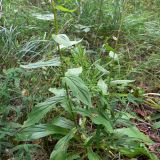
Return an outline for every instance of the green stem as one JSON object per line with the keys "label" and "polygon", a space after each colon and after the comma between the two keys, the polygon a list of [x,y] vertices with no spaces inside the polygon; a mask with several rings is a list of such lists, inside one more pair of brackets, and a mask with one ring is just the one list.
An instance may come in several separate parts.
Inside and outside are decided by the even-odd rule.
{"label": "green stem", "polygon": [[[59,31],[58,23],[57,14],[57,9],[55,8],[55,4],[56,5],[54,1],[52,1],[52,7],[54,16],[54,20],[55,34],[58,35]],[[68,104],[68,108],[70,112],[72,117],[75,121],[76,124],[76,119],[74,114],[73,111],[72,104],[70,98],[68,86],[67,86],[65,82],[65,89],[67,94]],[[60,47],[58,43],[57,47],[58,45],[58,54],[59,52],[61,62],[63,63],[63,56],[61,50],[60,52]],[[62,63],[62,68],[61,66],[63,76],[65,76],[65,69],[63,64]]]}

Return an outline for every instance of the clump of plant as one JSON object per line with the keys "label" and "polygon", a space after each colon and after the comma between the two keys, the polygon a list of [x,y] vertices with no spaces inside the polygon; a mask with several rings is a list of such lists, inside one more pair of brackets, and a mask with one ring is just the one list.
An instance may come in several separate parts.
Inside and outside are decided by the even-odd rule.
{"label": "clump of plant", "polygon": [[[44,61],[40,61],[26,65],[21,65],[22,68],[27,69],[32,69],[48,67],[54,68],[55,72],[60,72],[58,79],[59,84],[58,87],[52,87],[48,89],[54,96],[36,105],[28,115],[27,119],[23,124],[16,136],[16,140],[27,142],[35,141],[47,136],[49,141],[52,143],[53,149],[50,155],[50,159],[55,160],[87,159],[91,160],[108,159],[119,159],[126,156],[131,158],[142,155],[154,160],[158,159],[154,154],[150,153],[146,146],[154,144],[154,142],[147,136],[140,132],[134,123],[129,120],[135,117],[131,114],[126,112],[120,107],[127,105],[129,101],[134,101],[134,95],[127,93],[115,92],[114,88],[118,87],[122,90],[130,83],[134,81],[130,80],[118,80],[112,79],[107,69],[101,65],[101,60],[91,64],[86,61],[76,64],[82,64],[67,68],[65,67],[68,66],[67,61],[78,60],[75,58],[80,57],[79,62],[86,56],[84,50],[74,46],[83,40],[75,41],[71,41],[66,34],[59,34],[57,16],[57,10],[68,12],[70,12],[70,10],[62,6],[56,5],[53,1],[51,3],[54,15],[54,21],[55,33],[52,37],[57,44],[57,53],[60,54],[53,57],[55,58]],[[118,61],[118,55],[111,51],[110,52],[110,64]],[[72,50],[72,58],[63,54],[64,52]],[[95,79],[92,83],[88,83],[91,73]],[[51,117],[47,118],[48,113]]]}

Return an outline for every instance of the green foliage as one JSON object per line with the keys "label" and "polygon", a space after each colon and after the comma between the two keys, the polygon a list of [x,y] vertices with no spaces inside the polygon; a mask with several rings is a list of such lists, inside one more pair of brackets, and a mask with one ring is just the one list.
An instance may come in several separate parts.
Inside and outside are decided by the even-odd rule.
{"label": "green foliage", "polygon": [[[0,134],[0,156],[3,159],[9,158],[22,159],[32,159],[33,149],[44,148],[47,152],[51,160],[63,160],[86,159],[93,160],[133,158],[144,156],[152,160],[158,160],[157,156],[149,150],[156,143],[148,136],[141,132],[136,125],[136,121],[144,123],[144,118],[149,123],[153,124],[154,130],[159,129],[159,117],[153,120],[149,117],[139,117],[133,112],[133,108],[147,105],[155,109],[159,110],[159,99],[150,97],[144,93],[143,89],[136,87],[138,81],[145,83],[152,84],[153,88],[159,88],[159,49],[159,9],[160,3],[156,0],[152,1],[148,0],[137,1],[113,0],[67,0],[47,1],[19,0],[11,1],[9,0],[4,2],[4,14],[0,22],[0,48],[1,52],[0,57],[1,68],[0,75],[0,125],[1,129]],[[159,97],[159,93],[151,95]]]}

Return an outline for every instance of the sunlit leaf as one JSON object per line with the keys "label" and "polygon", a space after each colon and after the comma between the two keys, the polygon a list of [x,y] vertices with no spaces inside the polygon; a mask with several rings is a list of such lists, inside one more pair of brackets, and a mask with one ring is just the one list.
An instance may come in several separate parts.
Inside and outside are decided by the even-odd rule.
{"label": "sunlit leaf", "polygon": [[78,67],[80,68],[74,68],[68,69],[66,73],[64,74],[67,75],[74,75],[79,76],[82,72],[83,68],[82,70],[82,67]]}
{"label": "sunlit leaf", "polygon": [[65,96],[66,94],[66,93],[65,89],[61,88],[63,89],[55,88],[49,88],[49,91],[57,96]]}
{"label": "sunlit leaf", "polygon": [[81,42],[83,40],[75,41],[70,41],[70,39],[66,36],[68,35],[63,34],[59,34],[57,35],[53,35],[53,39],[60,45],[60,48],[67,48],[77,44]]}
{"label": "sunlit leaf", "polygon": [[39,61],[35,63],[31,63],[27,65],[21,65],[19,66],[25,69],[32,69],[44,67],[54,66],[55,67],[60,66],[61,63],[59,58],[57,56],[56,58],[46,61]]}
{"label": "sunlit leaf", "polygon": [[108,87],[106,83],[105,84],[104,80],[100,79],[98,82],[97,86],[98,86],[104,95],[106,95],[108,92]]}
{"label": "sunlit leaf", "polygon": [[54,19],[54,15],[51,13],[42,14],[40,13],[36,13],[32,14],[32,16],[40,20],[53,20]]}
{"label": "sunlit leaf", "polygon": [[115,60],[118,60],[118,55],[112,51],[110,51],[109,54],[109,56]]}
{"label": "sunlit leaf", "polygon": [[123,84],[128,85],[126,84],[131,83],[135,81],[136,80],[114,80],[109,83],[114,84],[116,85],[117,84]]}
{"label": "sunlit leaf", "polygon": [[64,12],[70,12],[71,13],[75,11],[75,9],[73,10],[71,10],[60,5],[58,5],[57,4],[56,9]]}

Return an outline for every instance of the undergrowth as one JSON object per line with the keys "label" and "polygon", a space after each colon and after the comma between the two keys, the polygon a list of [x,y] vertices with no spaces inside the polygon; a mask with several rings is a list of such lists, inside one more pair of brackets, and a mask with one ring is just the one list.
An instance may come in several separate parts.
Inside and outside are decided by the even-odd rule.
{"label": "undergrowth", "polygon": [[109,159],[147,159],[158,160],[160,156],[159,154],[160,140],[159,135],[160,121],[159,112],[160,108],[159,97],[159,80],[160,56],[159,52],[160,32],[160,20],[159,16],[160,4],[159,0],[144,0],[140,1],[124,0],[75,0],[40,1],[32,0],[25,1],[23,0],[7,0],[2,3],[3,7],[0,23],[0,118],[0,155],[1,159],[35,159],[70,160],[87,159],[92,160]]}

